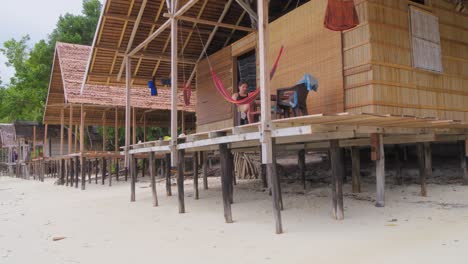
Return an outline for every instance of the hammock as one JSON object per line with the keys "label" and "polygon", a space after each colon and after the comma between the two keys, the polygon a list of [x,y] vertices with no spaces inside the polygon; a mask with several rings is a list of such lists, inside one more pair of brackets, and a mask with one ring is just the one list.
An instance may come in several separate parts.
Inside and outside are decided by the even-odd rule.
{"label": "hammock", "polygon": [[[210,70],[212,77],[213,82],[218,92],[223,96],[225,100],[231,103],[238,105],[248,104],[255,100],[258,95],[259,95],[260,91],[259,87],[254,91],[248,94],[249,95],[245,98],[240,100],[234,100],[229,92],[224,86],[221,81],[212,67],[210,67]],[[275,74],[277,67],[279,63],[279,60],[283,52],[283,45],[280,49],[279,53],[272,68],[270,72],[270,80],[272,79]]]}

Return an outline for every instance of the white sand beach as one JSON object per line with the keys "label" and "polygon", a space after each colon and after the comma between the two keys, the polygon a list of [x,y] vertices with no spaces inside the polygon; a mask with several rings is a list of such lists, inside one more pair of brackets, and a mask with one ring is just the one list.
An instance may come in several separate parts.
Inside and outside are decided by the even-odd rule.
{"label": "white sand beach", "polygon": [[[372,185],[363,185],[363,193],[356,195],[350,194],[350,184],[345,184],[345,218],[342,222],[331,219],[330,214],[331,205],[330,192],[328,187],[310,188],[304,195],[299,184],[283,184],[285,210],[282,214],[285,234],[275,235],[271,200],[258,181],[241,181],[235,188],[233,210],[234,224],[224,224],[221,193],[218,178],[210,178],[210,190],[200,190],[200,200],[195,201],[192,196],[191,181],[186,181],[186,214],[180,215],[177,208],[177,196],[166,197],[163,182],[158,184],[159,207],[152,207],[148,177],[140,180],[137,186],[137,202],[129,203],[129,183],[115,181],[112,187],[90,184],[85,191],[69,187],[54,185],[51,178],[44,182],[28,181],[7,177],[0,177],[0,264],[23,263],[252,263],[465,263],[468,257],[468,186],[428,184],[429,197],[419,197],[419,185],[387,186],[386,208],[376,208],[371,201],[374,193]],[[64,237],[63,241],[53,241],[54,237]]]}

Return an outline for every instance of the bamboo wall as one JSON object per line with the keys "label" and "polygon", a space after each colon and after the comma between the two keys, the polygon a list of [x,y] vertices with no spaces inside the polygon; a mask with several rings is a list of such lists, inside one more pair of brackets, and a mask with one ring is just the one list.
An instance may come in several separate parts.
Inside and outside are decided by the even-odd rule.
{"label": "bamboo wall", "polygon": [[453,5],[444,1],[433,1],[431,6],[413,5],[425,9],[438,17],[442,55],[443,73],[413,68],[412,63],[409,6],[409,1],[405,0],[386,1],[382,0],[365,0],[356,2],[361,24],[356,28],[344,33],[345,102],[346,112],[368,112],[382,114],[411,115],[422,117],[436,117],[442,119],[449,119],[468,120],[468,15],[455,12]]}
{"label": "bamboo wall", "polygon": [[[277,88],[294,86],[307,72],[311,74],[319,80],[319,92],[310,92],[307,100],[309,113],[336,113],[344,111],[344,102],[342,62],[341,41],[341,34],[324,28],[323,22],[327,0],[315,0],[307,3],[270,24],[270,39],[269,68],[273,65],[281,46],[284,45],[284,52],[281,58],[276,74],[271,83],[271,93],[275,94]],[[232,104],[226,103],[222,97],[218,95],[212,83],[207,60],[206,59],[199,63],[197,70],[197,132],[219,129],[233,126],[233,109]],[[235,70],[236,57],[245,53],[257,47],[257,33],[252,33],[222,50],[210,56],[211,62],[225,86],[231,88],[236,85]],[[257,79],[259,75],[257,66]]]}

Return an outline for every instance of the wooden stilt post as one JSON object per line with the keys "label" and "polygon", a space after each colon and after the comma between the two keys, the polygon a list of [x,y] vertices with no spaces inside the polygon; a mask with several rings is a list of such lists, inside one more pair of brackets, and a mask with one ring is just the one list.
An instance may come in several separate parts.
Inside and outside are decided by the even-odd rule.
{"label": "wooden stilt post", "polygon": [[203,187],[206,191],[209,187],[208,186],[208,152],[204,151],[202,155],[203,155],[202,172],[203,176]]}
{"label": "wooden stilt post", "polygon": [[432,156],[431,143],[429,142],[425,142],[424,145],[424,152],[425,168],[425,172],[426,178],[431,178],[432,176]]}
{"label": "wooden stilt post", "polygon": [[151,179],[151,184],[153,200],[153,206],[158,206],[158,202],[155,177],[156,176],[155,165],[155,154],[154,152],[150,152],[149,155],[149,171]]}
{"label": "wooden stilt post", "polygon": [[[115,138],[114,139],[115,153],[118,154],[119,152],[119,144],[118,139],[119,135],[118,126],[118,109],[116,106],[115,111],[115,121],[114,134]],[[115,160],[116,179],[117,183],[119,180],[119,159],[117,156]]]}
{"label": "wooden stilt post", "polygon": [[48,147],[47,140],[48,128],[48,124],[46,123],[44,128],[44,132],[43,149],[43,156],[44,158],[48,157],[47,152],[47,145]]}
{"label": "wooden stilt post", "polygon": [[[178,93],[178,25],[177,20],[174,16],[170,18],[171,28],[171,130],[170,128],[171,136],[171,140],[170,144],[171,148],[171,166],[174,167],[178,164],[177,157],[177,149],[176,149],[178,134],[177,135],[178,121],[177,115]],[[172,0],[171,5],[170,12],[175,15],[177,8],[177,0]]]}
{"label": "wooden stilt post", "polygon": [[109,164],[109,180],[108,178],[109,182],[109,186],[112,186],[112,158],[109,158],[108,162]]}
{"label": "wooden stilt post", "polygon": [[305,168],[305,150],[303,149],[298,152],[298,165],[301,178],[304,190],[305,188],[306,190],[306,185]]}
{"label": "wooden stilt post", "polygon": [[177,180],[179,209],[179,213],[185,213],[184,189],[184,181],[185,161],[185,149],[184,151],[183,149],[178,151],[179,155],[178,156],[178,175]]}
{"label": "wooden stilt post", "polygon": [[330,143],[330,159],[332,171],[332,181],[331,179],[332,185],[332,213],[334,218],[338,220],[344,219],[343,193],[342,189],[343,179],[342,175],[343,165],[341,155],[342,153],[340,149],[338,140],[331,140]]}
{"label": "wooden stilt post", "polygon": [[131,159],[130,173],[131,179],[131,195],[130,200],[131,202],[135,202],[136,198],[135,196],[136,196],[136,159],[135,159],[132,154],[130,157]]}
{"label": "wooden stilt post", "polygon": [[92,171],[93,165],[92,167],[92,162],[91,160],[87,160],[87,165],[88,163],[87,167],[88,173],[88,183],[91,184]]}
{"label": "wooden stilt post", "polygon": [[221,166],[222,173],[221,177],[222,191],[223,203],[224,211],[224,215],[226,223],[233,223],[232,217],[231,204],[231,199],[230,195],[231,191],[229,187],[229,184],[231,176],[229,175],[234,172],[230,169],[229,160],[229,156],[230,154],[228,149],[227,144],[220,144],[219,147]]}
{"label": "wooden stilt post", "polygon": [[466,141],[462,141],[461,163],[461,167],[463,171],[463,179],[462,184],[464,185],[468,185],[468,140],[464,140]]}
{"label": "wooden stilt post", "polygon": [[279,189],[278,179],[276,171],[276,167],[273,162],[271,128],[271,109],[270,86],[269,71],[267,68],[269,64],[268,62],[269,46],[268,22],[269,16],[268,7],[269,1],[261,0],[257,0],[258,22],[258,42],[259,78],[259,86],[264,88],[260,91],[261,109],[261,137],[260,141],[262,146],[262,163],[266,165],[267,175],[271,184],[272,188],[273,209],[275,220],[277,234],[282,233],[282,225],[279,201]]}
{"label": "wooden stilt post", "polygon": [[172,196],[171,179],[171,156],[170,154],[166,154],[165,157],[165,163],[164,165],[166,166],[165,170],[166,176],[165,174],[166,180],[166,195],[168,196]]}
{"label": "wooden stilt post", "polygon": [[383,134],[371,134],[371,144],[372,158],[376,163],[376,207],[385,207],[385,157],[383,139]]}
{"label": "wooden stilt post", "polygon": [[352,192],[355,193],[360,193],[361,191],[361,183],[360,162],[360,151],[359,147],[351,147],[351,151],[352,169]]}
{"label": "wooden stilt post", "polygon": [[131,76],[132,72],[131,67],[131,58],[129,57],[125,57],[126,63],[126,97],[125,120],[125,181],[127,181],[130,164],[131,162],[129,153],[130,145],[130,131],[131,121]]}
{"label": "wooden stilt post", "polygon": [[84,130],[85,124],[86,112],[84,112],[83,104],[81,104],[81,111],[80,115],[81,119],[80,126],[80,157],[81,177],[81,189],[85,191],[86,179],[86,169],[85,171],[86,165],[86,160],[84,156],[84,150],[85,152],[84,145],[85,145],[84,138],[84,134],[85,134]]}
{"label": "wooden stilt post", "polygon": [[106,111],[104,111],[102,115],[102,128],[103,132],[102,145],[102,151],[104,152],[106,151],[107,135],[106,121],[107,117],[106,115]]}
{"label": "wooden stilt post", "polygon": [[76,156],[75,159],[75,175],[74,173],[75,179],[75,188],[78,188],[79,184],[80,167],[80,160],[78,156]]}
{"label": "wooden stilt post", "polygon": [[101,184],[104,185],[105,185],[105,180],[107,172],[107,162],[106,158],[102,158],[102,175]]}
{"label": "wooden stilt post", "polygon": [[194,199],[197,200],[199,199],[198,179],[199,172],[198,171],[198,152],[194,152],[193,155],[193,171],[194,189]]}
{"label": "wooden stilt post", "polygon": [[420,193],[423,197],[427,196],[427,192],[426,181],[427,175],[425,155],[425,148],[424,143],[418,143],[417,146],[418,161],[419,169],[419,173],[421,188],[421,193]]}
{"label": "wooden stilt post", "polygon": [[400,185],[404,184],[403,183],[402,164],[402,150],[400,146],[399,145],[395,145],[394,148],[394,153],[395,179],[395,184]]}

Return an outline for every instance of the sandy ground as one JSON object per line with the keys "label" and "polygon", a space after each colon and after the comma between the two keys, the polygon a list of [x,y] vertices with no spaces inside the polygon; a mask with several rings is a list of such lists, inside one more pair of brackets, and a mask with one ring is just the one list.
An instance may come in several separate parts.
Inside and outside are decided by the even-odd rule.
{"label": "sandy ground", "polygon": [[[350,184],[345,184],[345,221],[332,220],[330,216],[331,201],[329,188],[325,186],[308,189],[304,194],[297,183],[283,183],[285,209],[282,214],[285,234],[275,236],[271,200],[258,181],[241,181],[235,188],[235,202],[233,206],[234,224],[224,223],[221,195],[218,178],[210,178],[210,190],[201,190],[200,200],[194,201],[192,194],[191,181],[186,181],[186,214],[178,215],[177,196],[166,197],[163,184],[158,182],[159,207],[152,207],[148,178],[141,180],[137,185],[137,202],[129,203],[129,183],[120,182],[111,187],[92,184],[84,191],[73,188],[54,185],[50,178],[43,183],[0,176],[0,264],[19,263],[213,263],[434,263],[468,263],[468,187],[456,184],[446,185],[428,184],[429,198],[419,197],[419,185],[395,186],[387,185],[385,209],[373,207],[374,185],[366,183],[363,187],[364,192],[358,195],[350,194]],[[66,239],[54,242],[52,238],[60,236]]]}

